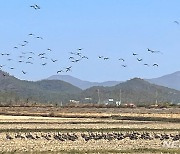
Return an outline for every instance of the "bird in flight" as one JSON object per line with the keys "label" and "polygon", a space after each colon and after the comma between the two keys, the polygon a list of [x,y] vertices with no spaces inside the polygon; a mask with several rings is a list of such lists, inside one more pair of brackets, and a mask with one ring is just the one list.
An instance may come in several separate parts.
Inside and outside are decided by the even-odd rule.
{"label": "bird in flight", "polygon": [[103,58],[103,56],[98,56],[99,59]]}
{"label": "bird in flight", "polygon": [[27,58],[29,59],[33,59],[33,57],[31,56],[29,57]]}
{"label": "bird in flight", "polygon": [[81,57],[81,53],[79,52],[78,52],[75,54]]}
{"label": "bird in flight", "polygon": [[108,60],[109,58],[108,57],[104,57],[104,60]]}
{"label": "bird in flight", "polygon": [[30,33],[31,34],[27,34],[30,36],[34,36],[34,34]]}
{"label": "bird in flight", "polygon": [[72,66],[66,68],[66,72],[71,71]]}
{"label": "bird in flight", "polygon": [[149,64],[145,63],[144,66],[149,66]]}
{"label": "bird in flight", "polygon": [[54,60],[52,59],[51,58],[52,62],[55,62],[59,60],[56,59]]}
{"label": "bird in flight", "polygon": [[30,64],[34,64],[32,62],[28,61],[25,63]]}
{"label": "bird in flight", "polygon": [[28,73],[22,70],[22,73],[24,74]]}
{"label": "bird in flight", "polygon": [[28,53],[35,54],[34,52],[30,52]]}
{"label": "bird in flight", "polygon": [[133,53],[133,56],[139,55],[137,53]]}
{"label": "bird in flight", "polygon": [[157,67],[160,66],[156,63],[155,63],[152,65]]}
{"label": "bird in flight", "polygon": [[61,70],[58,70],[60,71],[57,71],[57,74],[65,71]]}
{"label": "bird in flight", "polygon": [[43,40],[43,38],[39,36],[38,36],[35,38]]}
{"label": "bird in flight", "polygon": [[120,65],[123,67],[127,67],[127,65]]}
{"label": "bird in flight", "polygon": [[178,26],[179,24],[179,22],[178,21],[174,21],[174,24],[175,22]]}
{"label": "bird in flight", "polygon": [[138,61],[142,61],[144,59],[141,59],[137,58]]}
{"label": "bird in flight", "polygon": [[79,51],[83,50],[83,48],[79,48],[76,50],[80,50]]}
{"label": "bird in flight", "polygon": [[70,56],[69,59],[74,59],[74,57]]}
{"label": "bird in flight", "polygon": [[147,48],[148,51],[152,53],[162,53],[160,51],[150,50],[152,49]]}
{"label": "bird in flight", "polygon": [[32,5],[29,7],[36,9],[34,10],[41,9],[39,8],[41,7],[36,4]]}
{"label": "bird in flight", "polygon": [[29,42],[25,40],[24,43],[29,43]]}
{"label": "bird in flight", "polygon": [[49,48],[46,50],[51,51],[53,51]]}
{"label": "bird in flight", "polygon": [[44,57],[39,57],[42,59],[47,59],[49,58],[42,56]]}
{"label": "bird in flight", "polygon": [[38,56],[42,56],[46,54],[47,53],[42,53],[38,54]]}
{"label": "bird in flight", "polygon": [[87,56],[82,56],[82,58],[89,59]]}
{"label": "bird in flight", "polygon": [[124,62],[125,60],[122,58],[119,59],[119,60]]}
{"label": "bird in flight", "polygon": [[48,63],[43,63],[42,66],[44,66]]}
{"label": "bird in flight", "polygon": [[14,67],[10,67],[11,70],[16,69]]}
{"label": "bird in flight", "polygon": [[17,45],[16,47],[15,45],[14,49],[18,49]]}

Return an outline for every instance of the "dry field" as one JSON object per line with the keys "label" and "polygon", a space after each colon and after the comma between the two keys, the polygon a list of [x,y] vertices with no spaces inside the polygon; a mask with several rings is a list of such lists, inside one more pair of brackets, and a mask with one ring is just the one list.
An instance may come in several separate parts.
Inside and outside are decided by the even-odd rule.
{"label": "dry field", "polygon": [[109,108],[111,109],[102,108],[76,108],[34,107],[2,107],[0,110],[0,149],[1,153],[57,153],[136,153],[180,153],[180,108],[164,109],[144,109],[140,108],[136,109],[117,109]]}

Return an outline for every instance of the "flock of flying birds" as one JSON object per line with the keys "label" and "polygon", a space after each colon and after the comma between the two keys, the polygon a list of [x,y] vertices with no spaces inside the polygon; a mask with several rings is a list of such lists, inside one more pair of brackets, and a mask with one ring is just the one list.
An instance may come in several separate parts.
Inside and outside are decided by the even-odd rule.
{"label": "flock of flying birds", "polygon": [[[47,52],[53,52],[51,48],[47,48],[45,52],[39,53],[38,54],[34,52],[21,52],[21,55],[19,55],[19,59],[17,62],[20,64],[32,64],[30,65],[34,64],[33,60],[35,59],[35,56],[39,58],[39,59],[43,61],[40,65],[45,66],[49,63],[45,60],[49,60],[53,63],[59,62],[58,61],[58,59],[49,58],[47,55]],[[83,50],[83,48],[79,48],[75,51],[77,52],[69,52],[69,56],[68,59],[73,65],[73,63],[77,63],[84,59],[88,60],[89,59],[87,56],[83,55],[81,51]],[[141,62],[144,66],[150,66],[157,67],[160,65],[156,63],[151,64],[145,63],[144,63],[142,58],[139,58],[139,54],[133,52],[132,55],[133,56],[136,58],[137,62]],[[24,41],[16,46],[12,47],[15,49],[13,50],[17,50],[24,47],[30,43],[29,41],[25,40]],[[57,70],[56,74],[63,72],[67,72],[71,71],[72,67],[72,65],[68,66],[63,68],[64,69]],[[7,60],[8,62],[13,61],[16,59],[12,59],[10,53],[1,53],[1,56],[8,57]],[[36,34],[30,33],[29,32],[28,36],[38,40],[42,40],[43,42],[43,37],[35,35]],[[160,51],[154,50],[147,48],[147,51],[153,54],[164,54]],[[122,58],[117,59],[122,62],[121,65],[123,68],[127,67],[126,60],[127,59]],[[29,7],[35,10],[40,10],[41,8],[39,5],[35,4],[33,5],[32,5]],[[97,57],[97,58],[105,61],[110,60],[110,57],[102,56],[103,55]],[[2,68],[8,66],[6,65],[0,65],[0,69],[4,69]],[[27,71],[23,70],[20,71],[24,74],[27,74]],[[11,70],[17,69],[14,67],[7,67]],[[175,24],[179,25],[179,23],[178,21],[174,21]],[[6,74],[3,75],[6,76]]]}

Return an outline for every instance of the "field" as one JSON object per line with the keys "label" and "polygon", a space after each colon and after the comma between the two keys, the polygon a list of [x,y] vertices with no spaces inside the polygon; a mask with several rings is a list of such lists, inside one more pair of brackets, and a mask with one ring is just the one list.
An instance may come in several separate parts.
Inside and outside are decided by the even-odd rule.
{"label": "field", "polygon": [[124,108],[69,108],[47,107],[0,107],[0,151],[3,153],[55,153],[130,153],[180,153],[180,108],[156,109],[136,108],[132,109]]}

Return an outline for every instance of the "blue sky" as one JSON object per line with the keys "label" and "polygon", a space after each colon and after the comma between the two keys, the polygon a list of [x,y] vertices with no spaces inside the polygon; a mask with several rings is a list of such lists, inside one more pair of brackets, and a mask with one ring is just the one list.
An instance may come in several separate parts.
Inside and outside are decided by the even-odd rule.
{"label": "blue sky", "polygon": [[[0,53],[10,53],[9,57],[0,55],[0,65],[6,65],[1,69],[6,71],[18,78],[26,80],[40,80],[56,74],[57,71],[72,66],[72,72],[62,72],[61,74],[71,75],[84,80],[95,81],[101,81],[116,80],[123,81],[134,77],[147,78],[152,78],[179,71],[180,61],[179,62],[180,52],[180,26],[173,21],[180,21],[180,0],[87,0],[1,0],[0,11],[1,16],[0,21]],[[82,53],[90,59],[84,59],[77,63],[73,63],[69,60],[70,52],[78,52],[77,48],[83,48]],[[28,36],[29,32],[39,36],[43,37],[43,40]],[[45,52],[48,59],[40,59],[38,54]],[[39,10],[35,10],[29,6],[37,4],[42,8]],[[163,52],[161,53],[149,53],[146,48]],[[25,64],[30,56],[34,58],[30,60],[34,64]],[[98,56],[110,57],[108,60],[99,59]],[[26,39],[29,43],[24,47],[21,46]],[[59,59],[54,64],[50,59]],[[142,58],[143,62],[138,62],[136,58]],[[124,62],[117,60],[120,58],[126,59]],[[138,53],[137,57],[132,55],[133,52]],[[153,67],[154,62],[158,64],[158,67]],[[53,50],[47,52],[47,47]],[[28,52],[34,52],[36,55],[32,55]],[[22,70],[28,73],[23,75]],[[126,69],[121,65],[127,65]],[[16,68],[11,71],[10,67]],[[21,63],[17,62],[20,60],[24,61]],[[149,67],[143,64],[148,63]],[[13,48],[18,45],[18,49]],[[18,56],[24,56],[22,59]],[[10,62],[6,59],[12,59]],[[43,63],[48,65],[42,66]]]}

